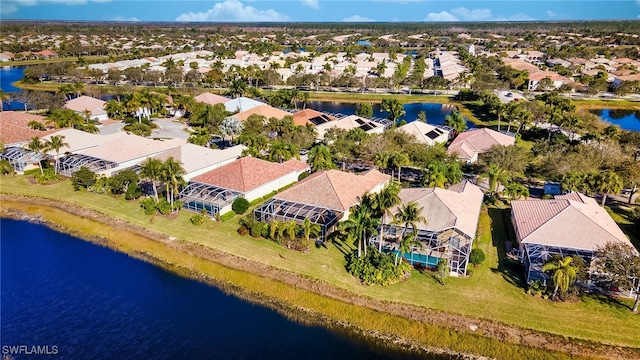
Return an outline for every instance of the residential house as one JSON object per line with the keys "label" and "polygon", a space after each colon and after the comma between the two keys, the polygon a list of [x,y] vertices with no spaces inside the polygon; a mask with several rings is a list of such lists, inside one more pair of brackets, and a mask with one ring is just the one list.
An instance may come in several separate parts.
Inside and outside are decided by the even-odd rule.
{"label": "residential house", "polygon": [[451,130],[442,126],[436,126],[422,122],[422,121],[418,120],[411,122],[397,128],[396,131],[401,131],[414,136],[418,142],[431,146],[442,143],[446,143],[450,139]]}
{"label": "residential house", "polygon": [[534,280],[546,281],[546,277],[542,270],[542,266],[554,255],[567,256],[576,255],[582,257],[588,265],[592,263],[596,250],[609,242],[620,243],[631,245],[630,241],[603,207],[599,206],[594,199],[579,193],[572,192],[566,195],[559,195],[552,199],[541,199],[515,200],[511,202],[511,218],[523,265],[525,266],[525,277],[527,282]]}
{"label": "residential house", "polygon": [[185,209],[199,213],[204,210],[208,214],[212,216],[230,211],[233,201],[239,197],[243,197],[250,201],[263,197],[287,185],[296,182],[300,174],[310,169],[308,164],[297,160],[291,160],[281,163],[275,163],[251,157],[244,157],[230,163],[192,178],[179,195]]}
{"label": "residential house", "polygon": [[[412,264],[428,267],[436,267],[442,260],[446,260],[451,276],[466,276],[469,263],[469,256],[476,236],[481,207],[484,195],[481,189],[466,180],[447,189],[437,188],[406,188],[401,190],[398,195],[401,200],[401,204],[390,209],[390,213],[395,214],[401,207],[415,202],[420,210],[420,216],[427,220],[415,223],[417,231],[415,239],[422,243],[422,247],[413,247],[409,253],[399,254]],[[405,227],[405,224],[397,224],[393,216],[385,214],[379,234],[370,239],[374,245],[381,246],[386,251],[399,252],[400,242],[405,232],[413,232],[412,226]]]}
{"label": "residential house", "polygon": [[381,134],[384,130],[385,126],[382,124],[375,121],[354,115],[350,115],[339,119],[321,124],[315,127],[318,133],[318,139],[324,139],[324,136],[327,131],[332,128],[337,128],[347,130],[359,128],[370,134]]}
{"label": "residential house", "polygon": [[478,159],[479,154],[487,151],[496,145],[510,146],[515,144],[515,137],[487,128],[481,128],[468,130],[458,135],[449,146],[447,152],[451,155],[456,155],[458,159],[464,161],[468,164],[475,163]]}
{"label": "residential house", "polygon": [[108,116],[105,107],[106,102],[102,100],[87,96],[84,95],[67,101],[64,107],[72,110],[84,117],[88,114],[91,119],[99,121],[103,121],[108,120]]}
{"label": "residential house", "polygon": [[379,192],[390,181],[390,176],[373,169],[360,174],[356,174],[335,170],[320,171],[313,174],[292,187],[278,194],[254,211],[254,215],[257,220],[270,223],[274,220],[283,222],[292,220],[302,224],[307,217],[313,223],[320,225],[321,229],[319,240],[324,240],[338,222],[348,217],[350,209],[358,203],[360,197],[367,193],[373,194]]}
{"label": "residential house", "polygon": [[336,120],[336,117],[320,112],[316,110],[307,108],[299,111],[293,114],[292,116],[294,124],[300,126],[305,126],[309,124],[315,127],[330,121]]}

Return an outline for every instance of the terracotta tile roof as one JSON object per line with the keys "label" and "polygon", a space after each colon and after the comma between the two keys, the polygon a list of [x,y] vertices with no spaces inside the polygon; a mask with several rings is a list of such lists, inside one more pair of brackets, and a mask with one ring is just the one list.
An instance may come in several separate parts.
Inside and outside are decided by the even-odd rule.
{"label": "terracotta tile roof", "polygon": [[382,124],[376,122],[356,115],[350,115],[340,119],[326,123],[317,126],[318,138],[322,139],[327,131],[332,128],[337,128],[347,130],[358,128],[362,128],[365,132],[370,133],[375,133],[379,132],[384,128]]}
{"label": "terracotta tile roof", "polygon": [[211,105],[214,105],[224,103],[230,101],[231,99],[215,94],[207,92],[199,95],[195,97],[196,101]]}
{"label": "terracotta tile roof", "polygon": [[511,136],[486,128],[480,128],[466,131],[458,135],[449,146],[448,151],[449,154],[456,154],[463,159],[470,159],[477,153],[485,152],[495,145],[502,145],[509,146],[515,144],[515,138]]}
{"label": "terracotta tile roof", "polygon": [[544,200],[537,199],[512,201],[512,207],[513,219],[517,238],[520,242],[587,250],[594,250],[608,242],[619,242],[630,243],[625,235],[609,215],[604,208],[600,207],[595,200],[580,194],[570,194],[563,196],[558,196],[554,199]]}
{"label": "terracotta tile roof", "polygon": [[78,112],[83,112],[88,109],[91,113],[93,115],[105,114],[106,112],[104,109],[106,102],[102,100],[87,96],[81,96],[68,101],[67,101],[64,107]]}
{"label": "terracotta tile roof", "polygon": [[335,120],[336,118],[334,116],[328,115],[316,110],[312,109],[305,109],[299,111],[293,115],[294,124],[300,126],[305,126],[308,124],[315,126],[326,122]]}
{"label": "terracotta tile roof", "polygon": [[122,163],[131,160],[147,157],[169,149],[175,148],[187,142],[182,139],[173,139],[165,141],[155,140],[134,135],[129,135],[125,134],[125,136],[120,136],[113,140],[105,142],[98,146],[90,148],[80,153],[116,163]]}
{"label": "terracotta tile roof", "polygon": [[59,131],[59,129],[52,129],[50,128],[44,131],[34,130],[28,127],[28,123],[31,121],[37,121],[43,124],[45,123],[45,118],[41,116],[17,111],[4,111],[0,113],[0,140],[6,145],[19,143],[27,141],[34,137],[42,137]]}
{"label": "terracotta tile roof", "polygon": [[252,108],[248,110],[232,115],[234,117],[241,121],[245,121],[248,117],[255,114],[263,116],[267,119],[274,118],[281,119],[287,116],[291,116],[292,114],[288,112],[264,104]]}
{"label": "terracotta tile roof", "polygon": [[[441,231],[450,228],[455,228],[465,234],[470,238],[474,239],[476,235],[478,220],[484,195],[478,187],[469,182],[465,181],[448,189],[436,188],[405,188],[400,191],[399,196],[403,204],[407,204],[411,202],[417,202],[419,206],[423,208],[421,215],[427,219],[426,223],[423,222],[416,224],[418,228],[433,231]],[[391,209],[391,213],[395,213],[399,209],[399,205]],[[386,216],[385,223],[390,223],[391,219]]]}
{"label": "terracotta tile roof", "polygon": [[352,173],[335,170],[321,171],[313,174],[299,183],[275,196],[280,199],[301,203],[319,206],[335,210],[346,211],[357,203],[357,198],[368,192],[372,192],[375,188],[380,188],[389,181],[390,176],[373,169],[362,174],[358,175]]}
{"label": "terracotta tile roof", "polygon": [[309,164],[296,160],[292,160],[282,163],[275,163],[251,157],[244,157],[233,162],[193,178],[191,180],[245,193],[250,191],[292,172],[300,172],[309,168]]}

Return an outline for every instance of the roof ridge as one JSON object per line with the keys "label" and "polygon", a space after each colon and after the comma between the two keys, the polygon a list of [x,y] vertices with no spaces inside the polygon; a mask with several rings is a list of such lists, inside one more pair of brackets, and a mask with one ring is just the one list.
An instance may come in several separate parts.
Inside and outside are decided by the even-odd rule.
{"label": "roof ridge", "polygon": [[[560,211],[555,214],[545,221],[543,222],[532,231],[528,234],[524,236],[524,238],[528,237],[540,230],[543,226],[555,218],[562,213],[567,209],[571,207],[571,205],[568,200],[564,199],[560,199],[560,201],[566,202],[566,206]],[[532,200],[535,201],[546,201],[541,199],[539,200]],[[532,201],[530,200],[520,200],[523,201]]]}
{"label": "roof ridge", "polygon": [[[580,205],[576,207],[576,204],[580,204],[585,206],[586,207],[594,206],[593,205],[585,203],[586,202],[578,202],[570,200],[566,200],[570,203],[571,207],[575,208],[581,214],[596,224],[596,225],[607,233],[615,238],[619,238],[617,236],[607,229],[601,225],[600,221],[594,221],[598,219],[594,219],[589,216],[582,210]],[[606,210],[598,205],[595,205],[601,210],[606,212]],[[616,223],[616,226],[619,230],[619,225],[618,227]],[[615,225],[615,220],[614,223]]]}
{"label": "roof ridge", "polygon": [[338,201],[342,206],[344,210],[349,209],[351,204],[345,204],[339,194],[333,182],[333,177],[329,176],[329,172],[330,171],[334,173],[337,174],[341,174],[338,176],[342,176],[342,172],[337,170],[330,170],[327,172],[323,173],[327,178],[333,192],[338,200]]}

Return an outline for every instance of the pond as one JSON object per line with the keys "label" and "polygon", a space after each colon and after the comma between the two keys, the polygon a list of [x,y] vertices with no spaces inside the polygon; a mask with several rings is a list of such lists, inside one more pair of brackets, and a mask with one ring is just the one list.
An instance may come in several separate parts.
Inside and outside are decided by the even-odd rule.
{"label": "pond", "polygon": [[[426,114],[428,124],[444,124],[445,117],[451,114],[457,108],[453,105],[434,103],[409,103],[404,105],[406,114],[401,118],[408,122],[414,121],[418,118],[418,114],[423,110]],[[340,113],[346,115],[351,115],[356,113],[358,104],[352,103],[326,102],[311,101],[307,107],[320,111],[332,113]],[[387,114],[382,110],[380,104],[373,104],[373,117],[386,118]],[[472,122],[467,121],[468,127],[476,127]]]}
{"label": "pond", "polygon": [[619,125],[622,129],[634,131],[640,131],[640,110],[612,109],[598,109],[594,110],[589,110],[593,113],[597,115],[604,121],[615,125]]}
{"label": "pond", "polygon": [[16,220],[2,219],[0,230],[1,253],[0,270],[1,317],[0,342],[3,346],[17,345],[44,346],[57,351],[56,359],[345,359],[449,359],[453,357],[405,351],[341,331],[330,330],[319,326],[310,326],[290,320],[273,310],[229,295],[214,287],[178,276],[145,262],[52,230],[45,226]]}
{"label": "pond", "polygon": [[[24,76],[24,69],[27,68],[22,66],[14,67],[9,66],[0,67],[0,88],[6,93],[13,93],[18,92],[21,90],[13,86],[12,83],[22,79]],[[3,100],[2,111],[13,110],[24,110],[24,105],[20,102],[9,102],[5,103]]]}

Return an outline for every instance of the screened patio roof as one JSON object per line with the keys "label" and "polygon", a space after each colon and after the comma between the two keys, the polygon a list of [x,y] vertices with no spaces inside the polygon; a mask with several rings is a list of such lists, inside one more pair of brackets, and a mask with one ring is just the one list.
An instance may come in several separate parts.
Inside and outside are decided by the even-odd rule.
{"label": "screened patio roof", "polygon": [[342,217],[343,213],[338,211],[319,206],[290,201],[277,198],[273,198],[265,203],[254,211],[255,218],[260,221],[269,222],[276,220],[283,222],[290,221],[295,221],[301,225],[307,217],[311,222],[321,226],[322,233],[321,235],[323,240],[329,228],[338,222],[338,220]]}
{"label": "screened patio roof", "polygon": [[23,171],[26,166],[36,163],[43,158],[42,154],[37,154],[34,152],[24,148],[16,146],[11,146],[6,148],[4,152],[0,154],[0,159],[8,161],[16,171]]}
{"label": "screened patio roof", "polygon": [[70,154],[59,159],[56,163],[56,167],[59,173],[70,177],[83,166],[94,172],[97,172],[117,167],[117,163],[111,161],[105,160],[91,156],[80,154]]}
{"label": "screened patio roof", "polygon": [[193,181],[189,181],[187,185],[180,193],[180,199],[184,205],[195,202],[205,204],[220,209],[230,204],[238,197],[242,195],[242,193],[213,185]]}

